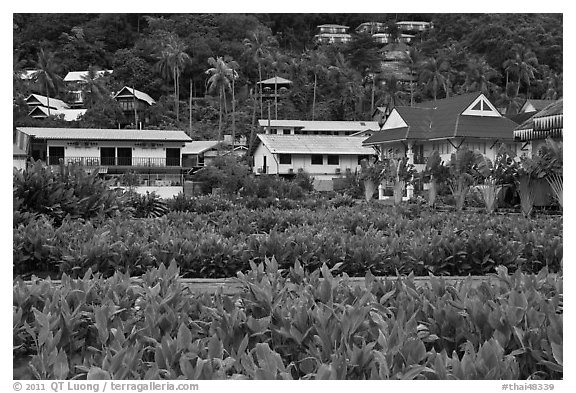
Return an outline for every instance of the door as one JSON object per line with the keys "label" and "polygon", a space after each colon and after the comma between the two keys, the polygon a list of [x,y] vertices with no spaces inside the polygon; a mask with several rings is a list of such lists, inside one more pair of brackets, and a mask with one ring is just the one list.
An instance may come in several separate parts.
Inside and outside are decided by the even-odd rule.
{"label": "door", "polygon": [[180,166],[180,148],[166,148],[166,166]]}
{"label": "door", "polygon": [[58,165],[60,162],[60,160],[64,161],[64,147],[56,146],[50,146],[48,150],[49,160],[49,164],[52,165]]}
{"label": "door", "polygon": [[118,165],[123,166],[131,166],[132,164],[132,148],[122,148],[118,147],[117,150],[118,161]]}
{"label": "door", "polygon": [[267,156],[263,156],[263,164],[262,173],[267,173]]}
{"label": "door", "polygon": [[101,164],[105,166],[112,166],[116,165],[116,161],[115,158],[116,152],[114,147],[102,147],[100,150],[101,160]]}

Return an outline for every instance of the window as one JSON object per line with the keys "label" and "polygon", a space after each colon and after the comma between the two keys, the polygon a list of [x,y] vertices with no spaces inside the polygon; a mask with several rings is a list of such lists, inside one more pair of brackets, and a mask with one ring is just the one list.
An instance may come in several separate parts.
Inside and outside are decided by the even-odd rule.
{"label": "window", "polygon": [[283,129],[283,134],[286,135],[290,135],[291,131],[291,129]]}
{"label": "window", "polygon": [[328,155],[327,157],[327,161],[328,165],[339,165],[339,156],[337,155]]}
{"label": "window", "polygon": [[290,165],[291,163],[291,154],[279,154],[279,164],[286,164]]}
{"label": "window", "polygon": [[277,134],[277,130],[275,128],[271,128],[270,130],[270,134]]}
{"label": "window", "polygon": [[323,165],[323,155],[319,154],[314,154],[312,155],[311,156],[311,164],[314,165]]}

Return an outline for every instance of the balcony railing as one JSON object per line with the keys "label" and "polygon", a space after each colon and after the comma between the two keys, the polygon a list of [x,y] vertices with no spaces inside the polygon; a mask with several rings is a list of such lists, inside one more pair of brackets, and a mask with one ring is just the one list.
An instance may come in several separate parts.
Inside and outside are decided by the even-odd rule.
{"label": "balcony railing", "polygon": [[59,165],[61,158],[65,164],[93,167],[98,166],[121,166],[144,167],[177,167],[181,166],[181,161],[179,157],[168,158],[156,157],[64,157],[55,157],[51,156],[48,161],[50,165]]}

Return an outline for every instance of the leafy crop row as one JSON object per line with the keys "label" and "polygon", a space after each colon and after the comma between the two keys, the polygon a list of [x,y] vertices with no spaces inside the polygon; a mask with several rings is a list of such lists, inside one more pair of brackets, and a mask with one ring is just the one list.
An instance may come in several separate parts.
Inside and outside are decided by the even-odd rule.
{"label": "leafy crop row", "polygon": [[110,277],[116,270],[136,275],[145,273],[149,268],[175,260],[185,277],[233,277],[237,272],[249,269],[249,262],[259,262],[274,256],[282,267],[290,267],[297,260],[308,270],[313,270],[325,263],[351,275],[362,276],[369,270],[377,276],[413,272],[417,275],[478,275],[493,272],[496,265],[503,265],[511,271],[536,272],[546,265],[552,271],[559,271],[562,258],[562,223],[559,217],[542,217],[529,220],[519,216],[496,216],[488,217],[471,214],[422,211],[415,215],[412,211],[379,206],[343,207],[336,209],[310,209],[287,210],[271,208],[254,211],[246,208],[202,213],[172,213],[156,219],[138,219],[119,216],[88,221],[66,219],[58,226],[43,215],[13,228],[14,274],[27,277],[32,274],[56,277],[64,272],[76,278],[90,269]]}
{"label": "leafy crop row", "polygon": [[347,275],[334,276],[326,265],[310,274],[298,263],[284,271],[275,261],[266,259],[264,264],[251,264],[251,270],[237,276],[244,289],[237,295],[196,295],[180,283],[176,265],[149,270],[139,281],[119,273],[107,279],[89,272],[81,279],[63,278],[60,287],[48,281],[36,281],[29,286],[18,278],[13,287],[14,378],[203,379],[560,379],[563,375],[563,344],[562,277],[543,270],[536,275],[517,272],[511,275],[502,267],[495,282],[475,285],[468,279],[454,286],[446,284],[442,278],[430,277],[429,286],[417,287],[411,277],[385,280],[378,280],[368,272],[363,287],[351,285]]}

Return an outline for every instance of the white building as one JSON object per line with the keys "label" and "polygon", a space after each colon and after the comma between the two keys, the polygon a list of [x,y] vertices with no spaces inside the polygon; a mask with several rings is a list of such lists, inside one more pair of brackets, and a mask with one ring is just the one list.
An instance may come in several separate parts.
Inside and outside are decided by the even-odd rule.
{"label": "white building", "polygon": [[182,179],[185,170],[182,164],[181,152],[186,142],[190,142],[191,138],[181,131],[153,130],[86,129],[66,128],[45,128],[17,127],[16,132],[16,145],[34,160],[41,160],[57,169],[61,165],[78,165],[90,171],[95,170],[107,177],[121,179],[123,174],[130,173],[137,175],[142,186],[156,186],[179,185],[179,190],[175,189],[174,195],[181,191]]}
{"label": "white building", "polygon": [[360,169],[361,160],[375,154],[371,148],[362,146],[362,142],[366,137],[336,136],[308,135],[265,135],[259,134],[254,147],[254,164],[253,171],[257,174],[271,174],[289,177],[296,174],[301,170],[306,172],[314,178],[314,187],[318,190],[333,190],[333,179],[342,176],[348,171],[354,172]]}
{"label": "white building", "polygon": [[277,120],[259,119],[259,125],[261,128],[260,132],[265,134],[276,135],[328,135],[349,136],[368,131],[376,132],[380,129],[379,125],[377,121],[314,121],[292,120]]}

